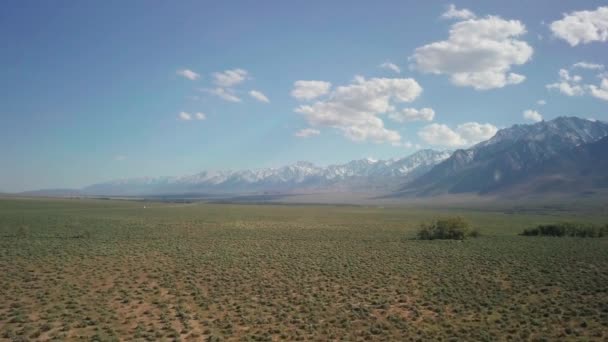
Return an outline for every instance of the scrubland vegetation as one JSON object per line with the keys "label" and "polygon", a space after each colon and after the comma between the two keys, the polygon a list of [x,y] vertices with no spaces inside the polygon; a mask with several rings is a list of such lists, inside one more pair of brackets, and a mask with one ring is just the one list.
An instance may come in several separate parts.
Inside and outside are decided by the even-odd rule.
{"label": "scrubland vegetation", "polygon": [[587,224],[583,223],[564,222],[560,223],[539,225],[537,227],[526,229],[520,234],[524,236],[542,236],[565,237],[603,237],[608,235],[608,225]]}
{"label": "scrubland vegetation", "polygon": [[[79,200],[0,200],[0,340],[99,340],[168,340],[249,341],[296,340],[488,341],[499,340],[607,340],[608,331],[608,239],[555,238],[547,237],[529,238],[518,235],[523,228],[562,220],[578,214],[565,212],[509,213],[497,210],[386,208],[341,206],[171,205],[132,202]],[[423,241],[416,239],[420,224],[441,217],[464,216],[482,235],[456,244],[441,240]],[[605,213],[583,216],[590,222],[605,222]]]}

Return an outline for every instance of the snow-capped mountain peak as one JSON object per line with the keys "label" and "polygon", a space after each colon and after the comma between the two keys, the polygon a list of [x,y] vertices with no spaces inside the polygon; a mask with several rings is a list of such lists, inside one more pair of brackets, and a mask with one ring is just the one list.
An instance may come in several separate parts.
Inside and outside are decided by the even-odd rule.
{"label": "snow-capped mountain peak", "polygon": [[178,177],[146,177],[113,181],[92,185],[84,189],[88,193],[110,195],[125,195],[173,193],[188,192],[240,192],[263,191],[292,191],[304,189],[313,189],[318,190],[329,189],[352,190],[389,188],[402,184],[427,171],[433,166],[450,156],[450,152],[444,151],[422,150],[404,158],[396,159],[380,160],[369,158],[321,167],[306,161],[299,161],[293,164],[274,168],[249,169],[236,171],[203,171],[197,174]]}

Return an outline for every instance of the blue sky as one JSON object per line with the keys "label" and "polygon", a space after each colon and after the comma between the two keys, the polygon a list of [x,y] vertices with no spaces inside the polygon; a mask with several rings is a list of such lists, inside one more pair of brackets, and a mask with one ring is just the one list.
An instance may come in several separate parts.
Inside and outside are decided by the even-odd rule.
{"label": "blue sky", "polygon": [[305,160],[323,165],[367,157],[394,158],[405,156],[420,148],[463,148],[488,137],[502,127],[565,115],[608,120],[608,42],[606,1],[484,1],[433,2],[401,1],[362,1],[98,1],[7,1],[0,11],[0,40],[4,46],[0,58],[0,191],[18,191],[43,188],[78,187],[115,178],[189,174],[206,170],[270,167]]}

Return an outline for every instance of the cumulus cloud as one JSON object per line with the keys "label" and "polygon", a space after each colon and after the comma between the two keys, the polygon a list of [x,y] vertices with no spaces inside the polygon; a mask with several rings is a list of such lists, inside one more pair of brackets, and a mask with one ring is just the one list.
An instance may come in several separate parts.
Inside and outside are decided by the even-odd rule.
{"label": "cumulus cloud", "polygon": [[241,102],[241,99],[237,96],[235,94],[233,90],[228,88],[224,88],[218,87],[217,88],[209,89],[200,89],[203,91],[210,94],[218,97],[226,101],[233,102]]}
{"label": "cumulus cloud", "polygon": [[423,121],[432,121],[435,115],[435,111],[430,108],[414,109],[416,108],[405,108],[399,111],[389,113],[388,117],[397,122]]}
{"label": "cumulus cloud", "polygon": [[539,122],[543,120],[543,118],[541,114],[538,111],[529,109],[523,112],[523,118],[530,121],[535,122]]}
{"label": "cumulus cloud", "polygon": [[579,75],[570,75],[570,74],[567,70],[563,69],[560,69],[560,70],[558,73],[560,77],[560,79],[573,82],[578,82],[582,81],[582,77]]}
{"label": "cumulus cloud", "polygon": [[266,103],[270,103],[270,101],[262,92],[255,90],[251,90],[249,93],[250,96],[260,102]]}
{"label": "cumulus cloud", "polygon": [[438,146],[447,146],[452,147],[463,146],[467,144],[466,140],[465,140],[457,133],[451,129],[446,125],[434,123],[424,127],[418,132],[419,137],[428,144]]}
{"label": "cumulus cloud", "polygon": [[226,70],[222,72],[217,72],[213,73],[214,81],[215,84],[220,87],[231,87],[241,83],[245,81],[249,76],[248,72],[245,70],[236,68],[236,69]]}
{"label": "cumulus cloud", "polygon": [[302,114],[311,126],[323,126],[337,128],[348,138],[355,141],[389,142],[390,143],[399,142],[401,138],[398,132],[385,128],[382,120],[377,115],[396,111],[394,104],[399,103],[411,102],[421,94],[422,88],[414,79],[408,78],[403,79],[379,78],[373,78],[368,80],[358,75],[352,84],[336,88],[326,100],[318,101],[311,105],[301,105],[295,109],[296,112]]}
{"label": "cumulus cloud", "polygon": [[457,126],[455,130],[452,129],[446,125],[434,123],[426,126],[419,130],[418,134],[421,139],[428,144],[436,146],[449,147],[462,147],[471,145],[488,139],[494,136],[498,130],[495,126],[488,123],[482,124],[475,122],[469,122]]}
{"label": "cumulus cloud", "polygon": [[[571,75],[567,69],[560,69],[559,74],[559,81],[557,82],[546,85],[546,89],[555,89],[568,96],[575,96],[590,95],[599,99],[608,101],[608,73],[603,72],[597,75],[601,80],[599,85],[585,84],[582,81],[582,77],[578,75]],[[584,68],[594,70],[602,70],[604,66],[603,65],[581,62],[572,66],[574,67],[578,64],[580,68]],[[586,66],[580,66],[582,64]]]}
{"label": "cumulus cloud", "polygon": [[589,85],[588,87],[591,95],[599,99],[605,100],[608,101],[608,78],[603,78],[601,82],[599,87],[594,85]]}
{"label": "cumulus cloud", "polygon": [[572,46],[594,42],[603,42],[608,41],[608,7],[599,7],[593,11],[583,10],[585,11],[576,11],[563,15],[563,19],[555,21],[550,24],[550,28],[555,36],[566,41]]}
{"label": "cumulus cloud", "polygon": [[592,63],[582,61],[582,62],[575,63],[572,67],[575,68],[579,68],[591,70],[603,70],[605,65]]}
{"label": "cumulus cloud", "polygon": [[542,100],[538,100],[537,103],[537,104],[543,106],[544,104],[545,106],[547,102],[545,100],[541,99]]}
{"label": "cumulus cloud", "polygon": [[495,135],[498,130],[495,126],[488,123],[482,124],[475,122],[469,122],[457,126],[456,131],[458,133],[470,144],[472,144],[489,139]]}
{"label": "cumulus cloud", "polygon": [[197,73],[189,69],[181,69],[176,72],[177,75],[181,76],[190,80],[196,80],[200,78],[200,75]]}
{"label": "cumulus cloud", "polygon": [[304,128],[294,133],[294,136],[302,138],[305,138],[318,135],[320,134],[320,131],[316,129],[310,128]]}
{"label": "cumulus cloud", "polygon": [[476,15],[471,11],[467,9],[457,9],[454,4],[449,4],[446,11],[441,15],[442,18],[447,19],[471,19],[476,17]]}
{"label": "cumulus cloud", "polygon": [[192,115],[186,112],[180,112],[178,115],[178,119],[184,121],[188,121],[192,120]]}
{"label": "cumulus cloud", "polygon": [[331,86],[330,82],[310,80],[311,81],[302,80],[294,82],[294,87],[291,92],[291,96],[299,100],[311,100],[327,94],[329,93]]}
{"label": "cumulus cloud", "polygon": [[390,70],[398,74],[402,72],[401,71],[400,67],[393,63],[387,61],[381,64],[380,65],[381,68],[385,69]]}
{"label": "cumulus cloud", "polygon": [[479,90],[483,90],[503,87],[510,84],[517,84],[525,81],[525,76],[510,72],[512,66],[524,64],[532,58],[533,48],[524,41],[517,38],[526,33],[525,25],[517,20],[505,20],[497,16],[488,16],[484,18],[471,19],[453,24],[450,30],[448,39],[425,45],[417,48],[411,57],[412,67],[422,72],[428,73],[449,75],[452,83],[458,86],[469,86]]}
{"label": "cumulus cloud", "polygon": [[567,69],[560,69],[559,74],[559,81],[554,83],[548,84],[546,86],[547,89],[555,89],[564,94],[568,96],[579,96],[584,94],[584,87],[579,83],[582,79],[580,76],[576,75],[571,76]]}
{"label": "cumulus cloud", "polygon": [[196,112],[194,116],[196,120],[201,120],[201,121],[206,119],[206,114],[205,114],[201,112]]}

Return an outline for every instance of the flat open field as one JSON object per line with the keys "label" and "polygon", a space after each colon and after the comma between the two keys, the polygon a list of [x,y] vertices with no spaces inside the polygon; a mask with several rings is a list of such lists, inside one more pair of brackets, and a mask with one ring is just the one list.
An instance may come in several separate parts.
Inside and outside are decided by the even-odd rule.
{"label": "flat open field", "polygon": [[[608,222],[606,211],[570,212],[566,210],[442,209],[438,208],[330,206],[195,204],[172,204],[101,200],[56,200],[0,199],[0,340],[210,340],[423,340],[608,340],[608,239],[520,237],[516,234],[531,225],[567,220]],[[412,240],[419,224],[431,219],[454,214],[464,215],[484,236],[462,242]]]}

